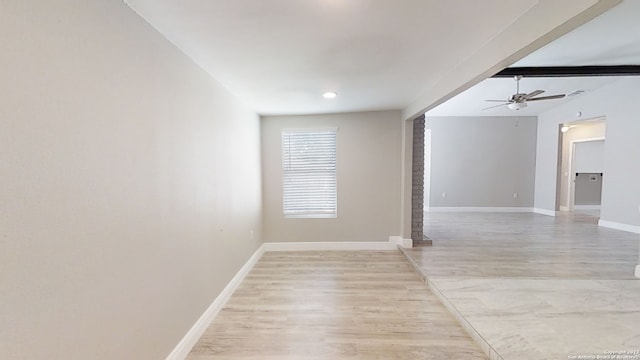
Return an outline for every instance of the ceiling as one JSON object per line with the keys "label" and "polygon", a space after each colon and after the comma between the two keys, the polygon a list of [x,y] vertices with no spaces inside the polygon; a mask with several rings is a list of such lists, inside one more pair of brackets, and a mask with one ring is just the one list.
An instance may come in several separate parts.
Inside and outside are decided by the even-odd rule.
{"label": "ceiling", "polygon": [[[458,88],[480,74],[500,65],[500,61],[533,44],[537,39],[564,29],[561,25],[577,26],[575,19],[581,16],[589,18],[615,4],[618,0],[418,0],[181,0],[123,0],[135,11],[174,44],[232,92],[262,115],[323,113],[391,109],[405,109],[412,104],[410,112],[415,113]],[[339,96],[333,100],[323,99],[320,94],[334,90]]]}
{"label": "ceiling", "polygon": [[[640,65],[640,0],[625,0],[622,4],[534,52],[517,62],[512,66],[567,66],[590,65]],[[578,95],[572,95],[562,99],[529,103],[527,108],[515,111],[503,107],[487,110],[482,109],[497,104],[483,101],[487,99],[506,99],[516,91],[515,80],[506,78],[489,78],[427,112],[427,116],[527,116],[537,115],[558,105],[575,99]],[[557,94],[570,94],[578,90],[586,92],[596,89],[619,79],[615,77],[582,77],[580,78],[523,78],[520,83],[521,93],[528,93],[537,89],[547,90],[542,96]]]}
{"label": "ceiling", "polygon": [[[529,102],[527,107],[516,111],[508,109],[506,106],[485,110],[485,108],[500,104],[495,102],[485,102],[486,99],[492,99],[505,100],[516,91],[516,82],[512,79],[506,78],[491,78],[484,81],[427,112],[426,116],[536,116],[564,102],[570,101],[579,95],[571,95],[562,99],[534,102]],[[586,92],[591,91],[619,79],[615,77],[590,77],[588,78],[523,78],[520,82],[520,93],[529,93],[540,88],[547,91],[542,96],[561,94],[570,94],[580,90]]]}

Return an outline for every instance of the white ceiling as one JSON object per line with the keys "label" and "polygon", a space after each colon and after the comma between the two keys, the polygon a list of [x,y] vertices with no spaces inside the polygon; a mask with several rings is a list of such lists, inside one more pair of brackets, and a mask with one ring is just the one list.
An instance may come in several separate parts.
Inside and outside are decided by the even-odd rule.
{"label": "white ceiling", "polygon": [[[640,65],[640,0],[625,0],[622,4],[536,51],[514,64],[512,66],[561,66],[584,65]],[[484,81],[431,110],[427,112],[427,116],[524,116],[537,115],[561,103],[573,100],[576,96],[570,96],[563,99],[529,103],[527,108],[516,111],[510,110],[505,107],[487,110],[481,110],[495,104],[483,101],[487,99],[506,99],[515,92],[515,83],[513,79],[503,78],[491,78]],[[620,79],[613,77],[589,77],[585,78],[522,78],[520,86],[522,94],[538,89],[547,90],[542,96],[564,93],[568,94],[578,90],[592,90]]]}
{"label": "white ceiling", "polygon": [[640,0],[624,0],[624,2],[589,22],[547,45],[514,64],[514,66],[559,66],[582,65],[635,65],[640,64]]}
{"label": "white ceiling", "polygon": [[[511,95],[515,93],[516,85],[514,79],[496,78],[491,78],[484,81],[427,112],[426,116],[535,116],[564,102],[571,101],[576,95],[569,96],[563,99],[534,102],[529,102],[527,107],[518,111],[511,110],[504,106],[486,110],[482,110],[488,107],[500,104],[493,102],[484,102],[488,99],[506,100]],[[569,94],[577,90],[590,91],[616,80],[616,77],[590,77],[588,78],[523,78],[520,82],[520,93],[528,93],[538,89],[547,89],[541,96],[560,94]]]}
{"label": "white ceiling", "polygon": [[[465,65],[499,36],[510,35],[515,22],[537,20],[542,33],[577,14],[602,0],[446,0],[141,0],[123,0],[136,12],[231,91],[261,114],[304,114],[405,108],[419,96]],[[332,90],[339,94],[337,99],[329,101],[322,98],[321,93]],[[497,56],[502,60],[518,48]],[[497,63],[485,61],[483,71]],[[529,46],[531,40],[527,39],[520,46]]]}

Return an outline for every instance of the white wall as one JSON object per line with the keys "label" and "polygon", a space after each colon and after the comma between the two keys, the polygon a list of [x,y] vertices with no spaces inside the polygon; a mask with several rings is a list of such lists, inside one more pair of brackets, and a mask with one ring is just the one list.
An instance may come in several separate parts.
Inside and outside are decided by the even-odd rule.
{"label": "white wall", "polygon": [[423,209],[426,211],[430,206],[431,182],[431,141],[431,129],[425,128],[424,147],[424,184],[423,182],[424,190]]}
{"label": "white wall", "polygon": [[[3,1],[0,6],[0,83],[3,89],[0,99],[0,359],[164,359],[260,244],[261,202],[258,117],[176,49],[120,1],[55,0],[51,1]],[[253,228],[257,236],[252,240],[248,234]]]}
{"label": "white wall", "polygon": [[558,124],[575,119],[577,112],[582,112],[581,120],[605,116],[607,129],[605,145],[604,172],[601,214],[601,220],[634,226],[640,225],[639,204],[640,206],[640,188],[637,181],[640,175],[640,121],[635,102],[638,89],[640,85],[640,77],[630,77],[621,79],[607,86],[585,94],[540,115],[538,123],[538,142],[537,146],[535,207],[553,211],[555,207],[558,140]]}
{"label": "white wall", "polygon": [[600,173],[604,171],[604,140],[597,141],[593,141],[579,142],[575,144],[574,157],[575,164],[574,166],[575,172],[582,173]]}
{"label": "white wall", "polygon": [[[336,241],[387,241],[390,235],[400,235],[401,185],[401,141],[402,123],[399,110],[328,115],[262,117],[262,140],[264,239],[269,242],[307,241],[311,242]],[[334,219],[314,219],[284,218],[282,206],[282,176],[281,133],[284,128],[319,128],[338,127],[337,152],[338,217]]]}
{"label": "white wall", "polygon": [[[431,130],[432,143],[431,156],[431,189],[430,204],[431,208],[444,207],[532,207],[533,199],[536,131],[537,121],[535,117],[426,117],[426,128]],[[512,197],[514,193],[518,194],[517,198]],[[441,196],[446,192],[446,197]]]}

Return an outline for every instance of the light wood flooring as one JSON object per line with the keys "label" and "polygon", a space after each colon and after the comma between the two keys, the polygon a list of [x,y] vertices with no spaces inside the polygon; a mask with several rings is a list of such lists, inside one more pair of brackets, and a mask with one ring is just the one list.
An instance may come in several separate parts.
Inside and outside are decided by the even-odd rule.
{"label": "light wood flooring", "polygon": [[400,253],[396,251],[367,251],[317,252],[275,252],[265,253],[193,349],[188,358],[192,360],[217,359],[456,359],[486,359],[484,353],[429,290]]}
{"label": "light wood flooring", "polygon": [[634,270],[639,258],[640,235],[596,226],[598,218],[589,215],[569,214],[555,217],[526,213],[428,213],[425,222],[425,234],[434,241],[432,247],[410,249],[406,252],[422,272],[432,277],[469,277],[473,278],[500,277],[610,279],[634,279]]}
{"label": "light wood flooring", "polygon": [[582,355],[589,359],[604,355],[604,351],[634,351],[640,349],[640,280],[632,276],[639,259],[640,235],[604,228],[597,226],[597,218],[589,215],[567,214],[555,218],[534,214],[447,213],[428,213],[425,224],[425,232],[433,241],[433,246],[403,250],[417,270],[426,278],[430,288],[493,359],[522,360],[566,359],[571,355]]}

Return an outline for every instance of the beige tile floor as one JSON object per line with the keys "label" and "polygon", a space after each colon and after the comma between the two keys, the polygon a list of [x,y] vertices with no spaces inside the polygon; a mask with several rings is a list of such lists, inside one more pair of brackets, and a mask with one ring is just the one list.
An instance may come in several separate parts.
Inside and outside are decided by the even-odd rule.
{"label": "beige tile floor", "polygon": [[192,360],[215,359],[376,359],[487,359],[484,353],[428,288],[398,251],[345,251],[341,252],[279,252],[265,253],[231,298],[193,349],[188,358]]}
{"label": "beige tile floor", "polygon": [[404,251],[435,293],[492,358],[509,360],[537,359],[567,359],[569,355],[601,355],[606,351],[640,350],[640,281],[632,276],[638,262],[640,236],[630,233],[597,227],[597,218],[586,215],[568,215],[555,218],[532,214],[430,213],[426,219],[425,232],[434,242],[433,246]]}

